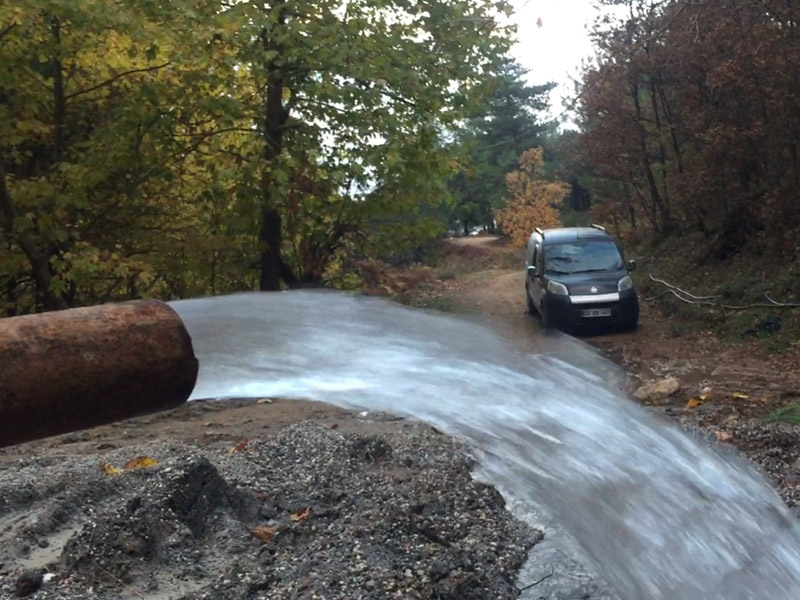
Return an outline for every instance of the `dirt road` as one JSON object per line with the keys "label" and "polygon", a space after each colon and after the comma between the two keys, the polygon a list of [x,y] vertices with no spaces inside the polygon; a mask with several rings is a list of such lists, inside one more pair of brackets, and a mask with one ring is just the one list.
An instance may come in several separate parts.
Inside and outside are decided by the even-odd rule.
{"label": "dirt road", "polygon": [[[800,404],[800,357],[796,351],[782,355],[766,353],[755,341],[723,342],[709,332],[692,330],[673,318],[663,316],[656,306],[640,294],[641,316],[638,332],[581,336],[582,341],[596,348],[625,370],[625,389],[630,395],[643,383],[673,377],[681,383],[678,391],[667,398],[647,400],[642,403],[677,421],[689,430],[702,432],[736,448],[757,464],[791,506],[800,506],[800,426],[775,420],[780,411]],[[524,299],[523,250],[509,246],[506,240],[490,237],[473,237],[450,240],[451,261],[458,265],[457,275],[443,283],[456,310],[487,323],[526,350],[549,352],[554,348],[552,338],[546,339],[539,318],[527,314]],[[465,265],[470,263],[481,267],[472,271]]]}
{"label": "dirt road", "polygon": [[[632,389],[646,381],[673,376],[678,378],[683,386],[681,392],[671,399],[672,409],[681,409],[691,397],[700,395],[702,388],[714,388],[716,400],[722,402],[736,394],[746,394],[750,398],[736,398],[735,407],[739,414],[763,416],[776,406],[797,400],[800,396],[800,363],[797,353],[782,355],[765,355],[763,348],[751,342],[723,343],[708,332],[687,330],[673,319],[666,318],[650,303],[642,297],[640,326],[637,332],[605,332],[600,335],[584,335],[579,338],[602,351],[625,369]],[[506,240],[489,236],[452,239],[449,243],[458,249],[494,256],[495,267],[470,272],[445,283],[449,296],[457,310],[487,319],[493,326],[535,349],[543,333],[539,319],[526,313],[524,296],[523,250],[510,247]],[[507,268],[518,259],[520,267]]]}

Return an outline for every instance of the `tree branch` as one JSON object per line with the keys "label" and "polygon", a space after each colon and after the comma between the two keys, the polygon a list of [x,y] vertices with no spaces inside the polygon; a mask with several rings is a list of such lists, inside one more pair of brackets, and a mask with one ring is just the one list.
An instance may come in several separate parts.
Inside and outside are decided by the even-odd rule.
{"label": "tree branch", "polygon": [[518,593],[520,594],[525,591],[532,588],[546,580],[550,578],[554,575],[554,567],[551,567],[550,573],[544,576],[538,580],[530,584],[525,586],[518,589]]}
{"label": "tree branch", "polygon": [[656,278],[650,275],[650,279],[664,285],[668,288],[661,293],[649,298],[645,298],[648,302],[652,302],[665,295],[671,295],[685,303],[700,306],[705,306],[729,310],[746,310],[758,308],[800,308],[800,303],[792,302],[793,303],[780,302],[774,299],[767,293],[763,294],[768,302],[758,302],[747,304],[737,305],[723,304],[717,301],[721,297],[720,295],[708,296],[698,296],[670,284],[665,281]]}
{"label": "tree branch", "polygon": [[8,34],[17,26],[17,22],[13,22],[1,30],[0,31],[0,41]]}
{"label": "tree branch", "polygon": [[671,289],[675,290],[688,297],[697,300],[710,300],[715,299],[720,297],[720,295],[706,296],[698,296],[672,285],[665,281],[661,279],[656,278],[651,274],[649,274],[649,278],[653,281],[661,284]]}
{"label": "tree branch", "polygon": [[133,69],[119,73],[104,81],[85,89],[74,92],[65,96],[67,100],[92,92],[112,84],[124,77],[135,74],[151,72],[159,70],[169,66],[172,62],[167,62],[162,64],[144,68]]}

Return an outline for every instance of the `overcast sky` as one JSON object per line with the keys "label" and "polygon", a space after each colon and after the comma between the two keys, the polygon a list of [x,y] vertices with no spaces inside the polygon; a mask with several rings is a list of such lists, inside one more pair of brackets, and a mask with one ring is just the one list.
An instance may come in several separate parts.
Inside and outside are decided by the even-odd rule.
{"label": "overcast sky", "polygon": [[[514,19],[518,27],[518,42],[513,52],[522,65],[529,70],[529,84],[539,84],[551,81],[558,83],[559,87],[551,93],[552,112],[554,116],[562,112],[574,90],[570,77],[576,78],[580,71],[581,61],[592,54],[592,46],[586,29],[593,21],[597,13],[592,6],[592,0],[513,0],[517,10]],[[536,24],[541,18],[541,28]]]}

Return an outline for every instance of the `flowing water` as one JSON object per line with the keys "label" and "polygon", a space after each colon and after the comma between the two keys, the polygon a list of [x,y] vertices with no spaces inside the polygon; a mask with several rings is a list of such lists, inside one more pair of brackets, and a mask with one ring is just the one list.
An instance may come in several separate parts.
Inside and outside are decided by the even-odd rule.
{"label": "flowing water", "polygon": [[454,318],[407,309],[384,301],[329,292],[290,292],[266,294],[253,293],[172,303],[189,330],[201,368],[193,398],[270,396],[313,399],[351,408],[386,411],[428,422],[468,442],[480,464],[481,474],[520,504],[544,513],[570,536],[587,565],[601,574],[621,600],[797,600],[800,596],[800,527],[761,477],[743,460],[709,449],[625,399],[615,367],[584,345],[568,337],[541,338],[534,352],[516,347],[485,327]]}

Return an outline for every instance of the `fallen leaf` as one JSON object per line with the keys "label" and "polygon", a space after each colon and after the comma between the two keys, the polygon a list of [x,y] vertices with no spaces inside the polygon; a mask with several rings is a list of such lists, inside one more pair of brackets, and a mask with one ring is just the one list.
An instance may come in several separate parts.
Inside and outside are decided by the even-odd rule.
{"label": "fallen leaf", "polygon": [[237,443],[234,447],[231,448],[230,453],[231,454],[238,453],[236,452],[241,452],[245,449],[249,442],[250,441],[246,438]]}
{"label": "fallen leaf", "polygon": [[300,522],[305,520],[309,518],[311,514],[311,506],[305,508],[290,515],[291,520],[295,522]]}
{"label": "fallen leaf", "polygon": [[703,404],[703,400],[697,397],[693,397],[688,400],[686,407],[692,409],[697,407]]}
{"label": "fallen leaf", "polygon": [[251,529],[251,533],[256,537],[262,541],[267,542],[271,540],[278,528],[274,526],[257,526]]}
{"label": "fallen leaf", "polygon": [[121,474],[122,470],[119,469],[112,464],[104,461],[100,464],[105,473],[110,476],[116,476]]}
{"label": "fallen leaf", "polygon": [[702,394],[698,397],[701,401],[705,402],[709,397],[709,394]]}
{"label": "fallen leaf", "polygon": [[748,399],[749,395],[745,393],[739,392],[735,392],[731,395],[733,399]]}
{"label": "fallen leaf", "polygon": [[763,403],[767,403],[770,402],[770,398],[765,396],[761,398],[761,402]]}
{"label": "fallen leaf", "polygon": [[727,432],[718,430],[713,433],[717,441],[723,443],[728,442],[733,439],[733,435]]}
{"label": "fallen leaf", "polygon": [[149,468],[157,466],[158,462],[153,458],[149,456],[139,456],[129,461],[122,467],[126,470],[131,470]]}

